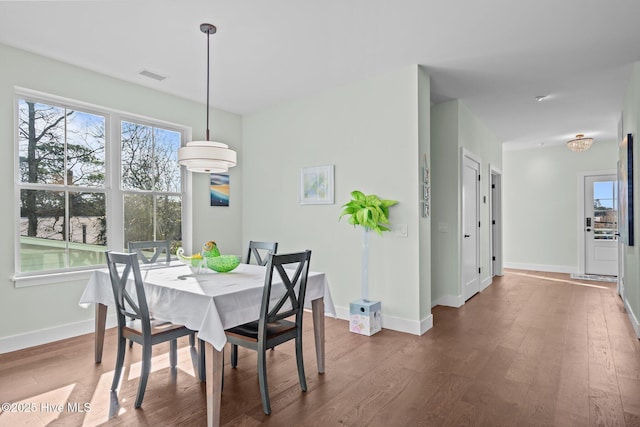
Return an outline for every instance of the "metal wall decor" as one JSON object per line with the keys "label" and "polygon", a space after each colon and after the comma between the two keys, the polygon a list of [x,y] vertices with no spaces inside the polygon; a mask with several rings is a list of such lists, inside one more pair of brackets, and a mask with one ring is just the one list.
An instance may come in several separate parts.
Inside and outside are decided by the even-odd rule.
{"label": "metal wall decor", "polygon": [[428,218],[430,214],[430,173],[428,165],[426,153],[424,156],[424,162],[422,168],[422,178],[421,176],[422,184],[422,218]]}

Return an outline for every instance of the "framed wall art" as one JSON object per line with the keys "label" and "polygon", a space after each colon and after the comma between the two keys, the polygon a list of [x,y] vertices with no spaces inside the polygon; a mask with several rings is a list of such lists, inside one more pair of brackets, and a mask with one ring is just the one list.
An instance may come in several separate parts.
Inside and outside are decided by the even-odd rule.
{"label": "framed wall art", "polygon": [[300,204],[306,205],[309,204],[334,204],[334,165],[324,165],[326,166],[303,167],[300,171]]}
{"label": "framed wall art", "polygon": [[230,184],[229,175],[227,174],[212,173],[210,176],[210,206],[229,206]]}

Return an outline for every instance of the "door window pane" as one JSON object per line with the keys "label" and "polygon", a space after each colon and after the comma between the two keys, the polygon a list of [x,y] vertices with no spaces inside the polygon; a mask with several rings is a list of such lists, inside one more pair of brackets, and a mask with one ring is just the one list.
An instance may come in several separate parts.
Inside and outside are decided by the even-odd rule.
{"label": "door window pane", "polygon": [[615,181],[604,181],[602,182],[594,182],[593,186],[594,214],[594,222],[593,227],[595,240],[615,240],[617,231],[617,198],[616,193],[617,187]]}

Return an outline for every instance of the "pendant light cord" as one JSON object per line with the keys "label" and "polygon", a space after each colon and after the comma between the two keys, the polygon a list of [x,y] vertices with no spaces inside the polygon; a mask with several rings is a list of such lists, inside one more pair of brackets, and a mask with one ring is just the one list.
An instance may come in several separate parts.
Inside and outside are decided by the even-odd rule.
{"label": "pendant light cord", "polygon": [[210,40],[210,33],[211,32],[207,31],[207,83],[206,87],[207,93],[206,105],[207,109],[206,114],[207,115],[206,120],[206,141],[210,141],[209,124],[209,104],[210,90],[209,85],[210,75],[209,77],[210,71],[210,46],[209,48]]}

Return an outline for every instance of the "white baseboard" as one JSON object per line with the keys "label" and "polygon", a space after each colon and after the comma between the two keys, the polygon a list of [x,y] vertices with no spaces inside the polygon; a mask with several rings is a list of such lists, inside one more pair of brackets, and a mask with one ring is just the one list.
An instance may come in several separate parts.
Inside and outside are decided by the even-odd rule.
{"label": "white baseboard", "polygon": [[432,301],[432,308],[438,305],[451,307],[458,308],[465,304],[464,298],[460,295],[456,296],[452,295],[445,295]]}
{"label": "white baseboard", "polygon": [[[93,319],[61,325],[6,337],[0,338],[0,354],[6,353],[48,343],[94,332],[95,330],[95,323]],[[108,328],[116,326],[117,322],[115,315],[107,316],[106,327]]]}
{"label": "white baseboard", "polygon": [[628,315],[628,316],[633,327],[637,337],[640,338],[640,324],[631,307],[628,303],[626,297],[624,300],[624,305],[627,311]]}
{"label": "white baseboard", "polygon": [[[388,315],[382,314],[382,326],[383,328],[416,335],[421,335],[433,327],[433,316],[430,314],[419,322]],[[350,317],[349,308],[347,307],[335,306],[337,318],[349,321]],[[384,301],[381,306],[384,307]]]}
{"label": "white baseboard", "polygon": [[504,262],[504,268],[524,270],[540,271],[545,272],[568,273],[568,274],[575,273],[575,274],[579,273],[578,268],[575,266],[547,265],[535,264],[521,263]]}
{"label": "white baseboard", "polygon": [[480,284],[480,292],[481,292],[486,289],[486,288],[492,284],[492,277],[486,277]]}

